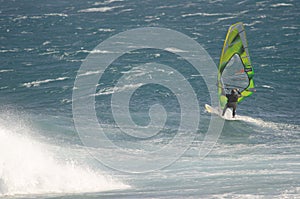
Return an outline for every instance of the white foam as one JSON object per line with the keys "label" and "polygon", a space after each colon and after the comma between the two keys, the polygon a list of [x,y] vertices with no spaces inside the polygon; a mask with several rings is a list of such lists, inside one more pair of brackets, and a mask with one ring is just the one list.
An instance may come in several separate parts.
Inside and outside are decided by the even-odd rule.
{"label": "white foam", "polygon": [[20,50],[18,48],[15,48],[11,49],[6,49],[0,50],[0,53],[15,52],[18,52]]}
{"label": "white foam", "polygon": [[[254,124],[261,127],[275,129],[273,130],[286,129],[291,129],[300,130],[300,125],[296,125],[284,123],[278,123],[267,121],[265,121],[259,118],[253,118],[249,116],[237,115],[236,114],[235,118],[232,118],[232,111],[229,107],[226,111],[224,116],[221,116],[226,120],[235,120],[242,121]],[[216,107],[212,107],[212,113],[220,115],[221,113],[221,111]]]}
{"label": "white foam", "polygon": [[230,16],[228,17],[222,17],[217,19],[217,21],[220,21],[218,22],[222,21],[236,18],[236,16]]}
{"label": "white foam", "polygon": [[121,91],[136,89],[144,85],[141,83],[136,83],[138,84],[133,84],[125,85],[121,87],[115,87],[105,88],[100,90],[95,94],[93,95],[95,96],[106,95],[113,94],[119,92],[123,92]]}
{"label": "white foam", "polygon": [[276,8],[279,7],[292,7],[293,5],[294,4],[284,3],[278,3],[277,4],[273,4],[270,6]]}
{"label": "white foam", "polygon": [[282,29],[288,29],[293,30],[297,30],[299,28],[296,26],[283,26]]}
{"label": "white foam", "polygon": [[64,13],[48,13],[50,14],[45,14],[45,16],[57,16],[64,17],[68,17],[68,15]]}
{"label": "white foam", "polygon": [[3,196],[21,194],[35,194],[58,193],[73,193],[94,192],[98,192],[117,189],[122,189],[129,188],[129,186],[122,183],[101,171],[91,169],[90,166],[77,163],[71,160],[66,160],[56,159],[60,155],[59,151],[53,152],[50,145],[39,141],[30,136],[32,130],[27,125],[23,123],[17,118],[17,122],[5,120],[1,118],[8,116],[1,114],[0,119],[0,197]]}
{"label": "white foam", "polygon": [[[263,89],[264,88],[274,89],[274,87],[267,85],[262,85]],[[274,72],[273,70],[272,72]]]}
{"label": "white foam", "polygon": [[267,50],[273,49],[271,50],[277,49],[277,47],[273,45],[272,46],[268,46],[262,47],[262,49]]}
{"label": "white foam", "polygon": [[91,12],[106,12],[111,11],[117,8],[124,7],[122,6],[117,6],[109,7],[108,6],[104,7],[91,8],[80,10],[78,12],[88,13]]}
{"label": "white foam", "polygon": [[190,13],[181,15],[182,17],[186,17],[201,16],[220,16],[225,14],[219,13],[205,13],[201,12],[199,13]]}
{"label": "white foam", "polygon": [[58,77],[60,78],[53,79],[49,79],[37,81],[27,82],[29,83],[23,83],[22,86],[26,87],[30,88],[28,87],[33,87],[40,86],[40,84],[42,84],[58,81],[62,81],[67,79],[70,77]]}
{"label": "white foam", "polygon": [[91,51],[87,50],[81,50],[76,52],[80,52],[87,53],[96,54],[101,54],[114,53],[111,51],[103,50],[95,49]]}
{"label": "white foam", "polygon": [[4,87],[0,87],[0,90],[7,89],[9,87],[7,86],[2,86]]}
{"label": "white foam", "polygon": [[97,74],[100,74],[102,72],[99,70],[97,71],[88,71],[82,74],[77,75],[79,76],[85,76]]}
{"label": "white foam", "polygon": [[114,2],[121,2],[124,0],[107,0],[103,2],[96,2],[92,5],[98,6],[99,5],[106,5],[110,4]]}
{"label": "white foam", "polygon": [[115,29],[105,28],[102,28],[98,29],[98,31],[103,32],[111,32],[115,31]]}
{"label": "white foam", "polygon": [[282,69],[276,69],[271,71],[274,73],[280,73],[285,71]]}
{"label": "white foam", "polygon": [[11,69],[2,69],[4,70],[0,70],[0,73],[13,72],[15,70]]}
{"label": "white foam", "polygon": [[257,24],[260,24],[264,22],[260,21],[256,20],[256,21],[251,22],[253,23],[244,23],[245,26],[250,26],[251,27]]}
{"label": "white foam", "polygon": [[93,96],[107,95],[115,93],[114,88],[103,88],[105,89],[101,89]]}
{"label": "white foam", "polygon": [[184,51],[180,49],[172,47],[168,48],[165,48],[164,50],[175,53],[183,52],[187,52],[188,51]]}
{"label": "white foam", "polygon": [[261,127],[270,128],[275,130],[284,129],[291,129],[300,130],[300,126],[298,125],[289,124],[285,123],[279,123],[267,121],[265,121],[259,118],[254,118],[247,116],[237,115],[236,118],[236,120],[240,120],[243,121],[257,125]]}
{"label": "white foam", "polygon": [[45,43],[44,41],[42,45],[44,46],[47,45],[51,43],[50,41],[45,41]]}

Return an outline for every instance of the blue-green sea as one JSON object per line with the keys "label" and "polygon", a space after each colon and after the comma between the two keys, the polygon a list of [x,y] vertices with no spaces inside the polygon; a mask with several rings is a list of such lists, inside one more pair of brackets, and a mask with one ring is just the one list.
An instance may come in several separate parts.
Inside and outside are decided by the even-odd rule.
{"label": "blue-green sea", "polygon": [[[300,198],[300,85],[300,3],[296,0],[175,0],[169,1],[147,0],[54,0],[50,1],[36,0],[0,0],[0,198],[76,198],[80,199],[107,198]],[[208,145],[202,145],[211,126],[218,126],[210,123],[211,115],[205,111],[204,104],[211,104],[210,87],[206,82],[206,78],[218,78],[209,73],[205,75],[195,69],[191,60],[207,69],[216,71],[227,31],[230,25],[242,21],[245,28],[252,65],[255,73],[254,78],[256,92],[237,105],[237,120],[224,120],[217,117],[218,122],[224,122],[219,134],[212,129],[215,136]],[[200,45],[204,58],[195,55],[189,42]],[[136,30],[147,30],[140,34],[124,36]],[[91,70],[82,70],[85,65],[96,63]],[[208,147],[208,154],[200,155],[203,148]],[[138,46],[127,38],[141,42]],[[133,50],[122,52],[122,46]],[[182,120],[186,121],[184,128],[180,130]],[[108,64],[102,71],[100,64]],[[178,34],[188,40],[179,40]],[[189,103],[194,99],[198,101],[194,104]],[[89,83],[80,88],[82,82]],[[197,128],[189,131],[194,124]],[[186,105],[193,108],[185,110]],[[154,79],[162,82],[153,83]],[[92,115],[94,120],[86,116]],[[85,134],[81,131],[94,133]],[[84,102],[78,106],[80,100]]]}

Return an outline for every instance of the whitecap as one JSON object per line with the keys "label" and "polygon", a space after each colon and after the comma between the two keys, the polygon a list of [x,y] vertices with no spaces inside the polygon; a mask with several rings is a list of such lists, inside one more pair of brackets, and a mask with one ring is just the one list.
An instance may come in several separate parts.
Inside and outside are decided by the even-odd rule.
{"label": "whitecap", "polygon": [[236,16],[228,16],[230,17],[225,17],[219,18],[216,20],[220,22],[221,21],[232,19],[236,18]]}
{"label": "whitecap", "polygon": [[40,16],[31,16],[30,19],[42,19],[44,17]]}
{"label": "whitecap", "polygon": [[116,31],[114,29],[106,28],[102,28],[98,29],[98,31],[103,32],[111,32]]}
{"label": "whitecap", "polygon": [[45,55],[56,54],[60,53],[60,52],[54,49],[47,49],[46,52],[40,53],[38,54],[41,55]]}
{"label": "whitecap", "polygon": [[277,4],[273,4],[270,6],[276,8],[279,7],[289,7],[293,6],[293,4],[285,3],[278,3]]}
{"label": "whitecap", "polygon": [[145,18],[145,22],[149,22],[153,21],[160,20],[160,17],[156,16],[145,16],[146,20]]}
{"label": "whitecap", "polygon": [[24,20],[28,18],[28,16],[24,16],[21,15],[17,16],[17,17],[13,19],[13,21],[22,20]]}
{"label": "whitecap", "polygon": [[68,15],[64,13],[51,13],[47,14],[43,14],[46,16],[57,16],[64,17],[68,17]]}
{"label": "whitecap", "polygon": [[91,51],[87,50],[83,50],[77,51],[77,53],[80,52],[86,53],[97,54],[101,54],[114,53],[111,51],[103,50],[95,49]]}
{"label": "whitecap", "polygon": [[283,72],[285,70],[281,69],[274,69],[276,70],[272,70],[272,72],[277,73]]}
{"label": "whitecap", "polygon": [[114,2],[122,2],[125,0],[107,0],[103,2],[96,2],[92,5],[98,6],[99,5],[106,5],[110,4]]}
{"label": "whitecap", "polygon": [[0,73],[13,72],[15,70],[11,69],[2,69],[4,70],[0,70]]}
{"label": "whitecap", "polygon": [[8,86],[3,86],[5,87],[0,87],[0,90],[3,90],[9,88]]}
{"label": "whitecap", "polygon": [[45,41],[45,43],[44,41],[42,45],[44,46],[47,45],[51,43],[50,41]]}
{"label": "whitecap", "polygon": [[116,14],[120,14],[124,12],[129,12],[135,10],[133,9],[124,9],[120,11]]}
{"label": "whitecap", "polygon": [[111,11],[117,8],[124,7],[122,6],[116,6],[112,7],[106,7],[90,8],[77,11],[80,12],[87,13],[92,12],[106,12]]}
{"label": "whitecap", "polygon": [[244,23],[245,26],[255,26],[253,25],[264,23],[261,21],[255,21],[251,23]]}
{"label": "whitecap", "polygon": [[109,95],[114,93],[114,91],[115,93],[114,88],[102,88],[104,89],[100,89],[95,95],[94,93],[94,96]]}
{"label": "whitecap", "polygon": [[68,104],[72,102],[72,100],[68,99],[62,99],[60,102],[63,104]]}
{"label": "whitecap", "polygon": [[165,6],[160,6],[155,9],[167,9],[179,7],[179,5],[163,5]]}
{"label": "whitecap", "polygon": [[299,28],[295,26],[283,26],[282,29],[286,29],[297,30]]}
{"label": "whitecap", "polygon": [[263,88],[267,88],[274,89],[274,87],[267,85],[262,85]]}
{"label": "whitecap", "polygon": [[25,83],[24,83],[21,85],[28,88],[31,87],[36,87],[41,85],[39,84],[43,84],[57,81],[62,81],[70,78],[68,77],[58,77],[60,78],[52,79],[48,79],[44,80],[36,81]]}
{"label": "whitecap", "polygon": [[184,51],[180,49],[172,47],[168,47],[168,48],[163,49],[166,51],[168,51],[173,53],[186,52],[188,51]]}
{"label": "whitecap", "polygon": [[97,93],[92,96],[95,96],[106,95],[113,94],[119,92],[123,92],[121,91],[136,89],[144,85],[143,83],[139,83],[137,84],[131,84],[125,85],[121,87],[112,87],[100,89]]}
{"label": "whitecap", "polygon": [[266,46],[261,48],[265,50],[273,49],[273,50],[278,48],[275,47],[277,46],[271,45],[273,46]]}
{"label": "whitecap", "polygon": [[202,13],[193,13],[180,15],[183,17],[187,17],[200,16],[221,16],[225,14],[219,13],[204,13],[200,12]]}
{"label": "whitecap", "polygon": [[289,36],[293,36],[298,34],[298,32],[296,33],[288,33],[283,35],[287,37]]}
{"label": "whitecap", "polygon": [[101,71],[88,71],[82,74],[77,75],[79,76],[88,76],[89,75],[100,74]]}
{"label": "whitecap", "polygon": [[18,52],[20,50],[18,48],[15,48],[11,49],[6,49],[0,50],[0,53],[15,52]]}

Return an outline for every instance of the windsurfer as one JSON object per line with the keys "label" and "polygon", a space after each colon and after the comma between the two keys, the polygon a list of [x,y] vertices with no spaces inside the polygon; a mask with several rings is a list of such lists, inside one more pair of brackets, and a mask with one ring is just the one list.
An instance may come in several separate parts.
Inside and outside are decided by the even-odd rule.
{"label": "windsurfer", "polygon": [[226,94],[227,100],[227,102],[224,109],[223,110],[222,116],[224,116],[225,113],[227,108],[232,108],[233,110],[232,115],[234,119],[235,115],[235,110],[236,112],[238,98],[242,96],[240,92],[237,88],[235,88],[231,90],[231,94]]}

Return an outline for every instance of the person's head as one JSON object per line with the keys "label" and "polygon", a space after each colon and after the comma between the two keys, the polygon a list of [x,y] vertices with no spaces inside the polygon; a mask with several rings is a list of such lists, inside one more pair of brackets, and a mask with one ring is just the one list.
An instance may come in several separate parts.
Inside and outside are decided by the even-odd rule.
{"label": "person's head", "polygon": [[239,93],[239,89],[237,88],[235,88],[231,90],[232,95],[233,94],[235,94]]}

